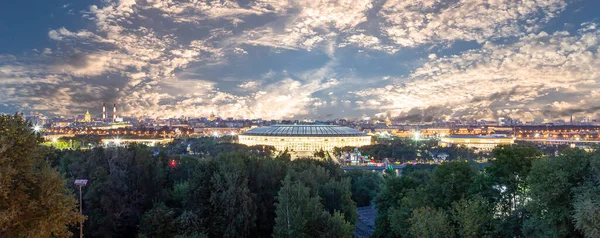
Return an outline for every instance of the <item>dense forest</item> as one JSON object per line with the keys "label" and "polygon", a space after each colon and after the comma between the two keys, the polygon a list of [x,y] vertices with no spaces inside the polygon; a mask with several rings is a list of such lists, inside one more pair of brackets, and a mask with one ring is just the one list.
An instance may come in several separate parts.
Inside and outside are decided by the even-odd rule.
{"label": "dense forest", "polygon": [[535,147],[524,145],[500,147],[494,150],[494,158],[488,167],[478,170],[467,162],[458,161],[440,164],[432,170],[408,168],[404,169],[401,177],[386,176],[385,183],[375,202],[378,212],[374,237],[591,237],[600,237],[600,154],[596,152],[590,153],[577,149],[567,150],[556,156],[543,155]]}
{"label": "dense forest", "polygon": [[[497,148],[493,153],[494,158],[485,168],[469,160],[473,153],[456,148],[449,150],[458,159],[438,165],[406,166],[399,177],[392,172],[383,174],[359,170],[345,172],[331,160],[291,159],[287,153],[276,153],[273,148],[261,146],[248,147],[230,142],[232,138],[211,138],[179,139],[169,145],[153,148],[138,145],[84,150],[60,150],[42,144],[42,139],[19,116],[0,116],[0,237],[68,237],[78,233],[78,221],[84,220],[84,236],[94,237],[352,237],[357,218],[357,207],[374,206],[378,212],[373,237],[600,237],[600,153],[569,149],[548,156],[532,146],[518,145]],[[415,149],[424,150],[426,146],[403,141],[369,146],[359,149],[372,153],[412,156]],[[81,178],[90,180],[83,190],[83,217],[78,215],[78,188],[72,182]]]}

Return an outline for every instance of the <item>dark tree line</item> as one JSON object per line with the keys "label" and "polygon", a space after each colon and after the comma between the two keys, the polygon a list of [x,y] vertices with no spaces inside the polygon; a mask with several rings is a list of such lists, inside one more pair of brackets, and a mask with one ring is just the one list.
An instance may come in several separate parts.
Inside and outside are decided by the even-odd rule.
{"label": "dark tree line", "polygon": [[[479,153],[475,153],[473,149],[458,146],[444,147],[438,146],[438,142],[433,140],[426,140],[416,141],[404,138],[397,138],[393,140],[381,141],[375,144],[363,146],[358,148],[362,155],[380,161],[387,157],[392,162],[397,162],[401,163],[418,160],[427,161],[432,159],[431,153],[447,153],[448,155],[447,161],[458,160],[474,160],[486,155]],[[332,155],[339,156],[344,152],[350,152],[354,151],[355,147],[335,147]]]}
{"label": "dark tree line", "polygon": [[[70,180],[77,178],[89,178],[89,184],[84,190],[84,214],[88,216],[84,229],[85,233],[93,237],[267,237],[315,236],[328,237],[351,237],[357,216],[356,203],[353,199],[351,179],[334,162],[303,159],[291,161],[287,154],[271,157],[272,147],[248,147],[204,138],[177,142],[164,148],[157,154],[150,148],[138,145],[113,148],[97,148],[86,151],[57,151],[47,157]],[[188,143],[203,155],[180,155],[182,149],[187,151]],[[284,207],[295,206],[295,211],[280,211]],[[374,188],[373,181],[362,182]],[[369,193],[363,196],[372,198],[375,194]],[[304,206],[308,209],[296,209]]]}
{"label": "dark tree line", "polygon": [[375,201],[378,212],[374,237],[598,237],[600,229],[600,204],[598,199],[600,195],[600,154],[596,152],[590,153],[577,149],[567,150],[556,156],[544,156],[533,147],[525,145],[503,146],[494,150],[495,160],[481,171],[465,162],[453,162],[441,164],[432,170],[424,169],[404,169],[402,177],[386,177],[384,186]]}

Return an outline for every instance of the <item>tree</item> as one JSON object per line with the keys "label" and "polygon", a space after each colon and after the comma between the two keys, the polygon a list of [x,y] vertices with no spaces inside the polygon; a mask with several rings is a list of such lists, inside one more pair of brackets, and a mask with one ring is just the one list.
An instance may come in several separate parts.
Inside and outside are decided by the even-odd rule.
{"label": "tree", "polygon": [[438,166],[434,169],[430,180],[427,187],[429,199],[435,206],[437,208],[443,208],[445,209],[451,206],[452,202],[457,201],[466,196],[468,189],[471,185],[475,173],[473,168],[466,162],[453,161],[455,162],[444,163]]}
{"label": "tree", "polygon": [[413,237],[418,238],[450,238],[454,237],[454,232],[449,222],[447,215],[444,210],[440,209],[436,210],[432,208],[428,207],[423,207],[415,210],[409,220],[410,224],[410,233]]}
{"label": "tree", "polygon": [[326,211],[321,203],[318,195],[311,196],[310,189],[302,184],[300,181],[292,181],[291,176],[287,175],[282,183],[282,187],[278,193],[276,207],[276,216],[273,237],[343,237],[352,237],[353,226],[348,222],[344,220],[344,216],[338,212],[334,212],[333,216]]}
{"label": "tree", "polygon": [[255,195],[250,192],[248,186],[248,172],[244,163],[244,159],[249,159],[242,154],[234,153],[232,154],[222,154],[217,157],[217,172],[213,177],[211,181],[213,189],[210,199],[211,204],[216,208],[217,216],[222,225],[224,237],[247,237],[251,229],[255,226],[256,214],[256,207],[254,201]]}
{"label": "tree", "polygon": [[[378,213],[375,223],[376,227],[373,237],[395,237],[392,231],[392,225],[389,217],[393,214],[393,208],[396,208],[406,194],[412,191],[420,185],[417,181],[408,176],[403,176],[401,177],[386,177],[384,185],[382,190],[375,199],[375,203]],[[407,214],[401,211],[400,216]]]}
{"label": "tree", "polygon": [[344,175],[351,179],[351,190],[352,198],[356,203],[360,207],[364,206],[368,206],[375,197],[379,192],[383,183],[383,179],[381,175],[375,172],[362,170],[350,170]]}
{"label": "tree", "polygon": [[453,222],[457,225],[458,236],[466,238],[489,237],[493,237],[494,229],[493,210],[489,203],[481,197],[477,196],[470,199],[462,199],[453,203],[451,213]]}
{"label": "tree", "polygon": [[286,176],[278,193],[276,207],[276,216],[273,237],[308,237],[310,227],[308,226],[310,218],[317,216],[322,213],[320,207],[321,205],[317,197],[310,197],[310,189],[299,182],[292,182],[290,175]]}
{"label": "tree", "polygon": [[577,192],[575,199],[573,203],[574,211],[572,217],[576,229],[582,232],[587,238],[600,237],[600,186],[598,182],[595,183],[591,182],[580,188]]}
{"label": "tree", "polygon": [[175,225],[173,221],[175,217],[175,212],[167,207],[166,207],[164,203],[156,203],[153,208],[144,213],[141,220],[140,225],[140,233],[146,236],[151,237],[167,237],[171,236],[175,231]]}
{"label": "tree", "polygon": [[572,215],[573,221],[577,230],[581,231],[587,238],[600,237],[600,150],[596,150],[596,151],[590,160],[590,176],[586,177],[585,180],[580,188],[574,190],[575,196],[573,203],[574,211]]}
{"label": "tree", "polygon": [[500,146],[492,151],[496,159],[492,161],[490,166],[485,169],[490,176],[488,178],[492,179],[493,186],[486,189],[494,189],[500,191],[498,198],[492,198],[498,202],[499,212],[504,215],[509,215],[521,205],[524,203],[525,196],[526,180],[534,160],[538,158],[540,154],[535,148],[529,145],[513,145],[509,146]]}
{"label": "tree", "polygon": [[32,125],[17,115],[12,116],[0,115],[0,237],[47,237],[51,236],[64,237],[70,237],[69,225],[74,225],[79,221],[83,221],[77,210],[77,204],[75,198],[65,185],[65,181],[58,171],[50,167],[48,162],[43,159],[48,150],[40,145],[43,140],[31,129]]}
{"label": "tree", "polygon": [[529,186],[529,196],[532,200],[525,206],[532,214],[525,224],[524,229],[527,235],[546,233],[555,237],[577,237],[581,235],[575,229],[571,214],[573,210],[574,191],[586,181],[584,180],[590,176],[590,156],[584,150],[568,150],[560,156],[540,159],[534,162],[527,179]]}

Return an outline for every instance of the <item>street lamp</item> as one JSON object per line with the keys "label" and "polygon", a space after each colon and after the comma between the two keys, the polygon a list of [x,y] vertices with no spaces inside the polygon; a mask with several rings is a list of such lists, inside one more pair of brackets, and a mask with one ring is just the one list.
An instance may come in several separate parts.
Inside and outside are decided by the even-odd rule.
{"label": "street lamp", "polygon": [[[86,185],[88,181],[89,180],[83,179],[78,179],[73,183],[78,186],[79,186],[80,204],[79,202],[80,211],[80,215],[83,216],[82,213],[82,187]],[[80,238],[84,237],[83,236],[83,234],[82,225],[83,221],[80,221]]]}

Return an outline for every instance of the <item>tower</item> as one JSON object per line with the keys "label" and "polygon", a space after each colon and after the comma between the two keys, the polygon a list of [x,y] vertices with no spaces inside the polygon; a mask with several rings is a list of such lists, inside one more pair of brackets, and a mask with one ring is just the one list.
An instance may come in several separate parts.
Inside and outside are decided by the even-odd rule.
{"label": "tower", "polygon": [[113,106],[113,122],[116,122],[116,115],[117,111],[116,106],[116,102]]}
{"label": "tower", "polygon": [[571,113],[570,118],[570,123],[572,126],[573,122],[573,116]]}
{"label": "tower", "polygon": [[105,121],[106,121],[107,118],[105,117],[107,116],[106,111],[105,103],[103,103],[102,110],[102,120]]}
{"label": "tower", "polygon": [[208,120],[212,122],[213,121],[216,119],[215,116],[214,112],[212,112],[209,117]]}
{"label": "tower", "polygon": [[89,109],[84,116],[84,122],[91,122],[91,114],[89,113]]}

